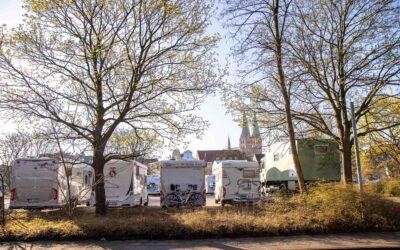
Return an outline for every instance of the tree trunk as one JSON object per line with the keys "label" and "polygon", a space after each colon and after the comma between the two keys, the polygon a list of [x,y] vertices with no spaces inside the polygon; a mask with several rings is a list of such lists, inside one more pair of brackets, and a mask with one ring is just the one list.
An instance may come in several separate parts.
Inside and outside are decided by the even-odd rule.
{"label": "tree trunk", "polygon": [[287,123],[289,138],[292,155],[293,160],[297,176],[297,178],[299,185],[300,193],[306,192],[306,188],[304,178],[301,167],[301,165],[298,154],[295,136],[291,114],[290,109],[290,103],[287,108],[285,104],[285,111]]}
{"label": "tree trunk", "polygon": [[349,123],[348,125],[346,121],[346,124],[344,128],[344,135],[341,139],[341,150],[342,170],[342,181],[344,184],[351,183],[352,181],[352,157],[351,153],[352,145],[351,141]]}
{"label": "tree trunk", "polygon": [[280,33],[279,22],[278,13],[279,15],[279,0],[275,0],[273,12],[274,14],[275,41],[276,52],[275,53],[276,61],[278,72],[280,89],[285,103],[285,113],[288,132],[291,150],[297,176],[300,192],[301,193],[305,192],[306,188],[303,173],[302,173],[300,161],[298,155],[296,143],[295,135],[291,113],[291,108],[290,95],[286,87],[285,74],[283,69],[282,56],[282,38]]}
{"label": "tree trunk", "polygon": [[104,167],[105,163],[104,154],[104,150],[97,150],[94,146],[94,154],[93,163],[92,165],[95,171],[95,180],[96,186],[95,184],[96,210],[96,215],[105,215],[107,211],[106,210],[106,199],[105,195],[104,174]]}

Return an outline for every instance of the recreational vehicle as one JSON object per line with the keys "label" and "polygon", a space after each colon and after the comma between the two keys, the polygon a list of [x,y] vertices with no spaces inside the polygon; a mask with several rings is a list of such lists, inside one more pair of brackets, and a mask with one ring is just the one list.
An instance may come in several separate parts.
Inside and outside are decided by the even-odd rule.
{"label": "recreational vehicle", "polygon": [[228,203],[251,203],[258,200],[260,198],[259,191],[260,184],[259,171],[259,165],[255,162],[231,161],[224,161],[214,162],[212,169],[215,176],[215,202],[219,203],[223,206]]}
{"label": "recreational vehicle", "polygon": [[215,176],[213,175],[207,175],[205,176],[205,180],[206,184],[205,182],[206,193],[209,194],[214,194],[215,180]]}
{"label": "recreational vehicle", "polygon": [[[334,140],[328,139],[297,139],[296,144],[303,175],[306,182],[319,181],[340,181],[340,157],[338,149],[338,144]],[[295,169],[289,142],[280,142],[274,144],[266,153],[260,164],[260,178],[266,191],[270,189],[280,189],[284,191],[288,190],[295,190],[297,186],[297,175]]]}
{"label": "recreational vehicle", "polygon": [[10,209],[23,208],[34,208],[59,207],[66,204],[63,194],[66,187],[62,183],[62,179],[65,178],[64,170],[56,160],[51,158],[46,158],[22,158],[16,159],[13,166],[11,175],[10,200]]}
{"label": "recreational vehicle", "polygon": [[148,194],[153,195],[159,195],[160,193],[160,176],[158,175],[150,175],[146,177],[147,186],[147,190]]}
{"label": "recreational vehicle", "polygon": [[142,205],[148,205],[148,197],[146,183],[147,166],[136,161],[111,160],[104,165],[104,176],[105,188],[106,202],[109,207],[131,206]]}
{"label": "recreational vehicle", "polygon": [[205,195],[205,167],[206,163],[204,161],[194,160],[172,160],[168,161],[159,161],[160,167],[160,202],[162,207],[196,206],[204,206],[206,202]]}
{"label": "recreational vehicle", "polygon": [[92,197],[92,186],[94,182],[94,170],[91,166],[84,164],[73,165],[70,178],[71,199],[75,202],[76,205],[80,204],[89,205],[90,200]]}

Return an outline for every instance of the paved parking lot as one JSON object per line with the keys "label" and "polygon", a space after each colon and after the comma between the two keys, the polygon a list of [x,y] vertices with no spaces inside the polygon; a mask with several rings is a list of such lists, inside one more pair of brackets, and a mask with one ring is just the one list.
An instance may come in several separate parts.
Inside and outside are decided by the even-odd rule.
{"label": "paved parking lot", "polygon": [[[149,196],[149,206],[152,207],[159,207],[160,205],[160,197],[157,195],[153,195]],[[214,199],[214,195],[212,194],[208,194],[206,198],[206,206],[211,207],[219,206],[219,204],[216,204]]]}

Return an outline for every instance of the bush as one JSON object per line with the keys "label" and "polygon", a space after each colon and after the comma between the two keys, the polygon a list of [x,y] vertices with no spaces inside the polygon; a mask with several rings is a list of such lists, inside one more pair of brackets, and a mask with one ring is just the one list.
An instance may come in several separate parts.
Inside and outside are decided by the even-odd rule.
{"label": "bush", "polygon": [[400,180],[398,179],[386,179],[388,180],[384,180],[382,184],[383,184],[383,190],[384,194],[395,196],[400,196]]}

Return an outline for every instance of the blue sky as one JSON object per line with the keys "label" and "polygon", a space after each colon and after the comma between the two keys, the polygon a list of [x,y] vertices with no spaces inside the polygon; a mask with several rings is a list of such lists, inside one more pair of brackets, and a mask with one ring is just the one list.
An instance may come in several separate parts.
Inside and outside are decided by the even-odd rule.
{"label": "blue sky", "polygon": [[[223,105],[218,96],[208,96],[199,111],[194,112],[210,122],[210,127],[205,132],[202,139],[189,138],[191,142],[187,148],[194,152],[197,150],[212,149],[221,149],[226,148],[228,135],[230,135],[232,147],[237,147],[239,143],[240,128],[239,125],[233,122],[233,117],[226,113],[226,110]],[[23,9],[21,8],[22,0],[0,0],[0,24],[7,24],[8,27],[15,26],[22,22]],[[219,60],[222,66],[226,63],[226,58],[229,51],[229,43],[223,33],[220,23],[215,20],[209,30],[212,33],[219,32],[223,38],[220,42],[217,51]],[[9,123],[5,124],[0,124],[0,133],[12,129],[13,125]],[[183,151],[184,147],[179,149]]]}

